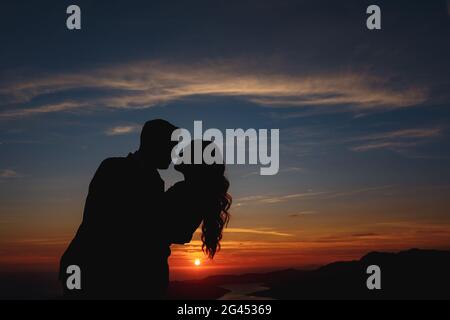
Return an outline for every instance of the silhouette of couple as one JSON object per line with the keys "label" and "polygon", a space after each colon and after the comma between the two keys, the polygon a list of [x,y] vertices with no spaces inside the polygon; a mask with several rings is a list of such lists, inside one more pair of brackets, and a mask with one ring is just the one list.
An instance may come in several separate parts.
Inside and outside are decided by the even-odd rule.
{"label": "silhouette of couple", "polygon": [[[220,247],[223,227],[228,223],[231,198],[228,193],[229,183],[224,174],[225,164],[183,164],[175,165],[175,169],[184,175],[185,180],[177,183],[164,193],[164,183],[156,169],[167,169],[171,161],[171,151],[177,142],[171,141],[172,132],[178,128],[164,120],[149,120],[142,129],[139,150],[123,158],[110,158],[103,161],[91,181],[83,215],[83,220],[74,238],[61,258],[59,276],[66,298],[83,299],[160,299],[164,297],[169,281],[169,273],[168,260],[171,244],[182,244],[190,242],[195,231],[201,225],[202,250],[212,259]],[[81,289],[68,290],[66,283],[69,276],[66,269],[72,265],[78,266],[81,271]],[[202,141],[203,149],[212,142]]]}

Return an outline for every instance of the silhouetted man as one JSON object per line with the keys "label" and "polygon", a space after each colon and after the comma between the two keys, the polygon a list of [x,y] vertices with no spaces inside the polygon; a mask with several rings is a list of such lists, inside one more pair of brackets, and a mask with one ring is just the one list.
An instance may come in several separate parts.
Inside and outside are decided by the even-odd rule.
{"label": "silhouetted man", "polygon": [[[177,128],[165,120],[150,120],[142,128],[140,149],[124,158],[109,158],[102,162],[90,184],[82,222],[75,237],[62,257],[60,267],[60,277],[64,290],[65,296],[77,298],[96,299],[100,298],[115,299],[129,299],[162,298],[168,284],[168,273],[167,258],[170,253],[169,245],[165,240],[162,218],[164,212],[161,207],[164,191],[164,183],[156,169],[167,169],[171,161],[171,151],[176,142],[171,142],[171,134]],[[81,290],[68,290],[66,286],[67,270],[68,265],[78,265],[81,270]]]}

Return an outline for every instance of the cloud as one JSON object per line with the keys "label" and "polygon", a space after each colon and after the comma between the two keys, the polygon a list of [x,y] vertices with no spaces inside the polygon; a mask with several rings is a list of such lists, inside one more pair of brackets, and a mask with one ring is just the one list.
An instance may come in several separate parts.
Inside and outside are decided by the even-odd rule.
{"label": "cloud", "polygon": [[324,194],[324,192],[308,192],[306,193],[302,193],[292,194],[281,196],[272,197],[266,198],[261,200],[261,202],[270,204],[282,202],[294,199],[305,198],[313,197]]}
{"label": "cloud", "polygon": [[[295,236],[292,234],[277,231],[270,228],[232,228],[228,227],[224,229],[225,234],[226,233],[244,233],[249,234],[268,235],[273,236],[288,237]],[[201,231],[199,227],[195,232],[197,233],[201,233]]]}
{"label": "cloud", "polygon": [[264,235],[287,237],[293,236],[292,234],[284,233],[276,231],[268,230],[257,229],[241,228],[228,228],[224,229],[224,232],[229,233],[246,233]]}
{"label": "cloud", "polygon": [[0,118],[13,118],[17,117],[30,116],[40,114],[57,112],[73,110],[88,106],[88,103],[76,102],[65,101],[59,103],[49,104],[28,108],[9,110],[0,113]]}
{"label": "cloud", "polygon": [[352,234],[351,236],[357,238],[366,238],[379,237],[380,235],[376,233],[360,233],[356,234]]}
{"label": "cloud", "polygon": [[316,197],[320,195],[326,194],[326,192],[306,192],[304,193],[300,193],[284,195],[275,196],[259,195],[245,197],[239,198],[235,201],[239,202],[236,204],[241,207],[244,203],[249,202],[255,202],[265,204],[273,204],[303,198],[307,198]]}
{"label": "cloud", "polygon": [[261,200],[267,198],[266,196],[260,195],[255,195],[251,196],[244,197],[237,199],[237,201],[244,202],[252,201],[256,201]]}
{"label": "cloud", "polygon": [[391,185],[387,185],[383,186],[380,186],[364,188],[356,189],[347,191],[330,193],[324,197],[322,199],[338,198],[351,196],[360,194],[364,194],[378,192],[383,192],[387,190],[391,190],[395,188],[395,186]]}
{"label": "cloud", "polygon": [[[278,174],[287,173],[301,173],[305,172],[305,169],[300,167],[289,167],[287,168],[279,169]],[[254,171],[243,175],[244,178],[252,176],[260,175],[260,171]]]}
{"label": "cloud", "polygon": [[442,130],[439,128],[423,128],[421,129],[406,129],[371,135],[355,138],[358,140],[382,140],[387,139],[404,138],[408,139],[415,138],[424,138],[435,137],[440,135]]}
{"label": "cloud", "polygon": [[15,178],[19,177],[19,175],[16,171],[9,169],[5,169],[0,172],[0,178],[4,179]]}
{"label": "cloud", "polygon": [[27,246],[55,246],[62,247],[68,244],[71,240],[71,238],[63,237],[57,237],[53,238],[24,238],[11,241],[7,242],[9,246],[22,246],[20,245]]}
{"label": "cloud", "polygon": [[308,211],[302,211],[291,214],[288,215],[288,217],[294,218],[307,215],[311,215],[316,214],[316,211],[310,210],[306,210]]}
{"label": "cloud", "polygon": [[[272,70],[266,70],[260,65],[254,66],[244,61],[222,61],[192,64],[176,64],[160,61],[144,61],[72,73],[39,75],[34,77],[21,77],[1,85],[0,96],[7,106],[15,105],[15,108],[1,112],[0,117],[5,118],[27,116],[51,112],[58,112],[83,108],[146,108],[198,95],[211,96],[229,96],[238,97],[263,106],[277,107],[326,106],[335,106],[339,105],[347,110],[371,110],[375,108],[398,108],[421,104],[427,99],[427,89],[414,86],[406,86],[400,89],[394,89],[386,78],[353,71],[339,73],[317,74],[289,74]],[[33,105],[34,99],[43,95],[68,96],[73,89],[97,91],[96,98],[88,98],[81,95],[73,96],[51,104]]]}
{"label": "cloud", "polygon": [[440,136],[443,131],[439,128],[422,128],[420,129],[406,129],[371,135],[351,139],[351,141],[364,141],[365,143],[351,148],[352,151],[363,152],[378,149],[388,149],[394,151],[400,151],[417,145],[428,139]]}
{"label": "cloud", "polygon": [[377,149],[392,149],[405,148],[415,146],[418,144],[413,142],[412,143],[392,142],[383,142],[381,143],[374,143],[363,145],[357,146],[350,149],[353,151],[362,152]]}
{"label": "cloud", "polygon": [[[303,199],[318,199],[322,200],[329,199],[346,197],[351,196],[358,194],[364,194],[383,191],[390,190],[395,187],[391,185],[386,185],[384,186],[380,186],[363,188],[336,192],[330,191],[312,192],[308,192],[293,194],[272,196],[270,195],[257,195],[238,198],[236,200],[238,206],[242,206],[248,203],[267,204],[275,204],[294,200]],[[311,214],[316,213],[313,211],[305,211],[301,212],[298,212],[290,216],[295,218],[295,214],[299,215],[304,214]]]}
{"label": "cloud", "polygon": [[122,126],[117,126],[107,129],[105,132],[106,135],[111,136],[121,135],[128,134],[136,132],[140,130],[140,126],[136,125],[126,125]]}

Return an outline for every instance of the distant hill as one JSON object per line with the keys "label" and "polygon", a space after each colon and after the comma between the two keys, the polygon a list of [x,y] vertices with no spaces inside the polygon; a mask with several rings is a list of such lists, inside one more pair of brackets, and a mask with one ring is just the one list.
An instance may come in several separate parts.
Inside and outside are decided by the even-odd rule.
{"label": "distant hill", "polygon": [[[291,269],[261,274],[252,274],[213,276],[200,280],[173,282],[168,295],[173,299],[215,299],[220,297],[228,291],[220,286],[232,284],[261,283],[270,289],[252,294],[277,299],[450,299],[450,251],[427,250],[411,249],[411,250],[394,253],[372,252],[364,256],[360,260],[332,263],[311,271],[306,271]],[[366,281],[368,277],[366,270],[369,265],[378,265],[381,269],[381,290],[367,290]]]}
{"label": "distant hill", "polygon": [[[169,299],[217,299],[226,295],[234,297],[238,296],[233,288],[241,288],[242,298],[247,296],[248,288],[269,288],[263,291],[252,292],[251,296],[256,296],[277,299],[450,299],[450,251],[425,250],[411,249],[411,250],[394,253],[372,252],[364,256],[359,260],[332,263],[310,271],[290,269],[265,273],[255,273],[239,275],[226,275],[212,276],[201,280],[179,281],[170,283]],[[60,297],[60,286],[58,282],[56,273],[33,273],[12,272],[0,274],[0,299],[54,299]],[[366,286],[367,275],[366,267],[375,264],[381,268],[381,290],[368,290]]]}

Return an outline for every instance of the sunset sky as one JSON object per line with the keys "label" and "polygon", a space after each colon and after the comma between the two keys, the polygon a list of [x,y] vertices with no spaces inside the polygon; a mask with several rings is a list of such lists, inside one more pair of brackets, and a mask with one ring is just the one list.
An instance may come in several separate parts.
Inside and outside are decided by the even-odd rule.
{"label": "sunset sky", "polygon": [[[426,1],[375,1],[382,10],[382,30],[370,31],[366,28],[366,9],[373,1],[161,1],[77,1],[3,1],[1,5],[0,42],[0,271],[52,271],[57,269],[58,260],[80,224],[89,182],[101,161],[110,156],[124,156],[138,148],[140,127],[148,119],[163,118],[181,127],[192,129],[194,120],[202,120],[204,128],[280,128],[280,172],[274,176],[259,176],[259,166],[227,166],[233,200],[231,221],[225,232],[221,250],[213,262],[202,255],[198,232],[190,245],[174,247],[170,262],[173,280],[213,274],[312,266],[334,261],[358,258],[370,250],[399,250],[413,247],[450,249],[450,3],[444,0]],[[74,2],[82,9],[82,31],[68,31],[65,25],[66,7]],[[182,177],[171,169],[160,172],[168,187]]]}

